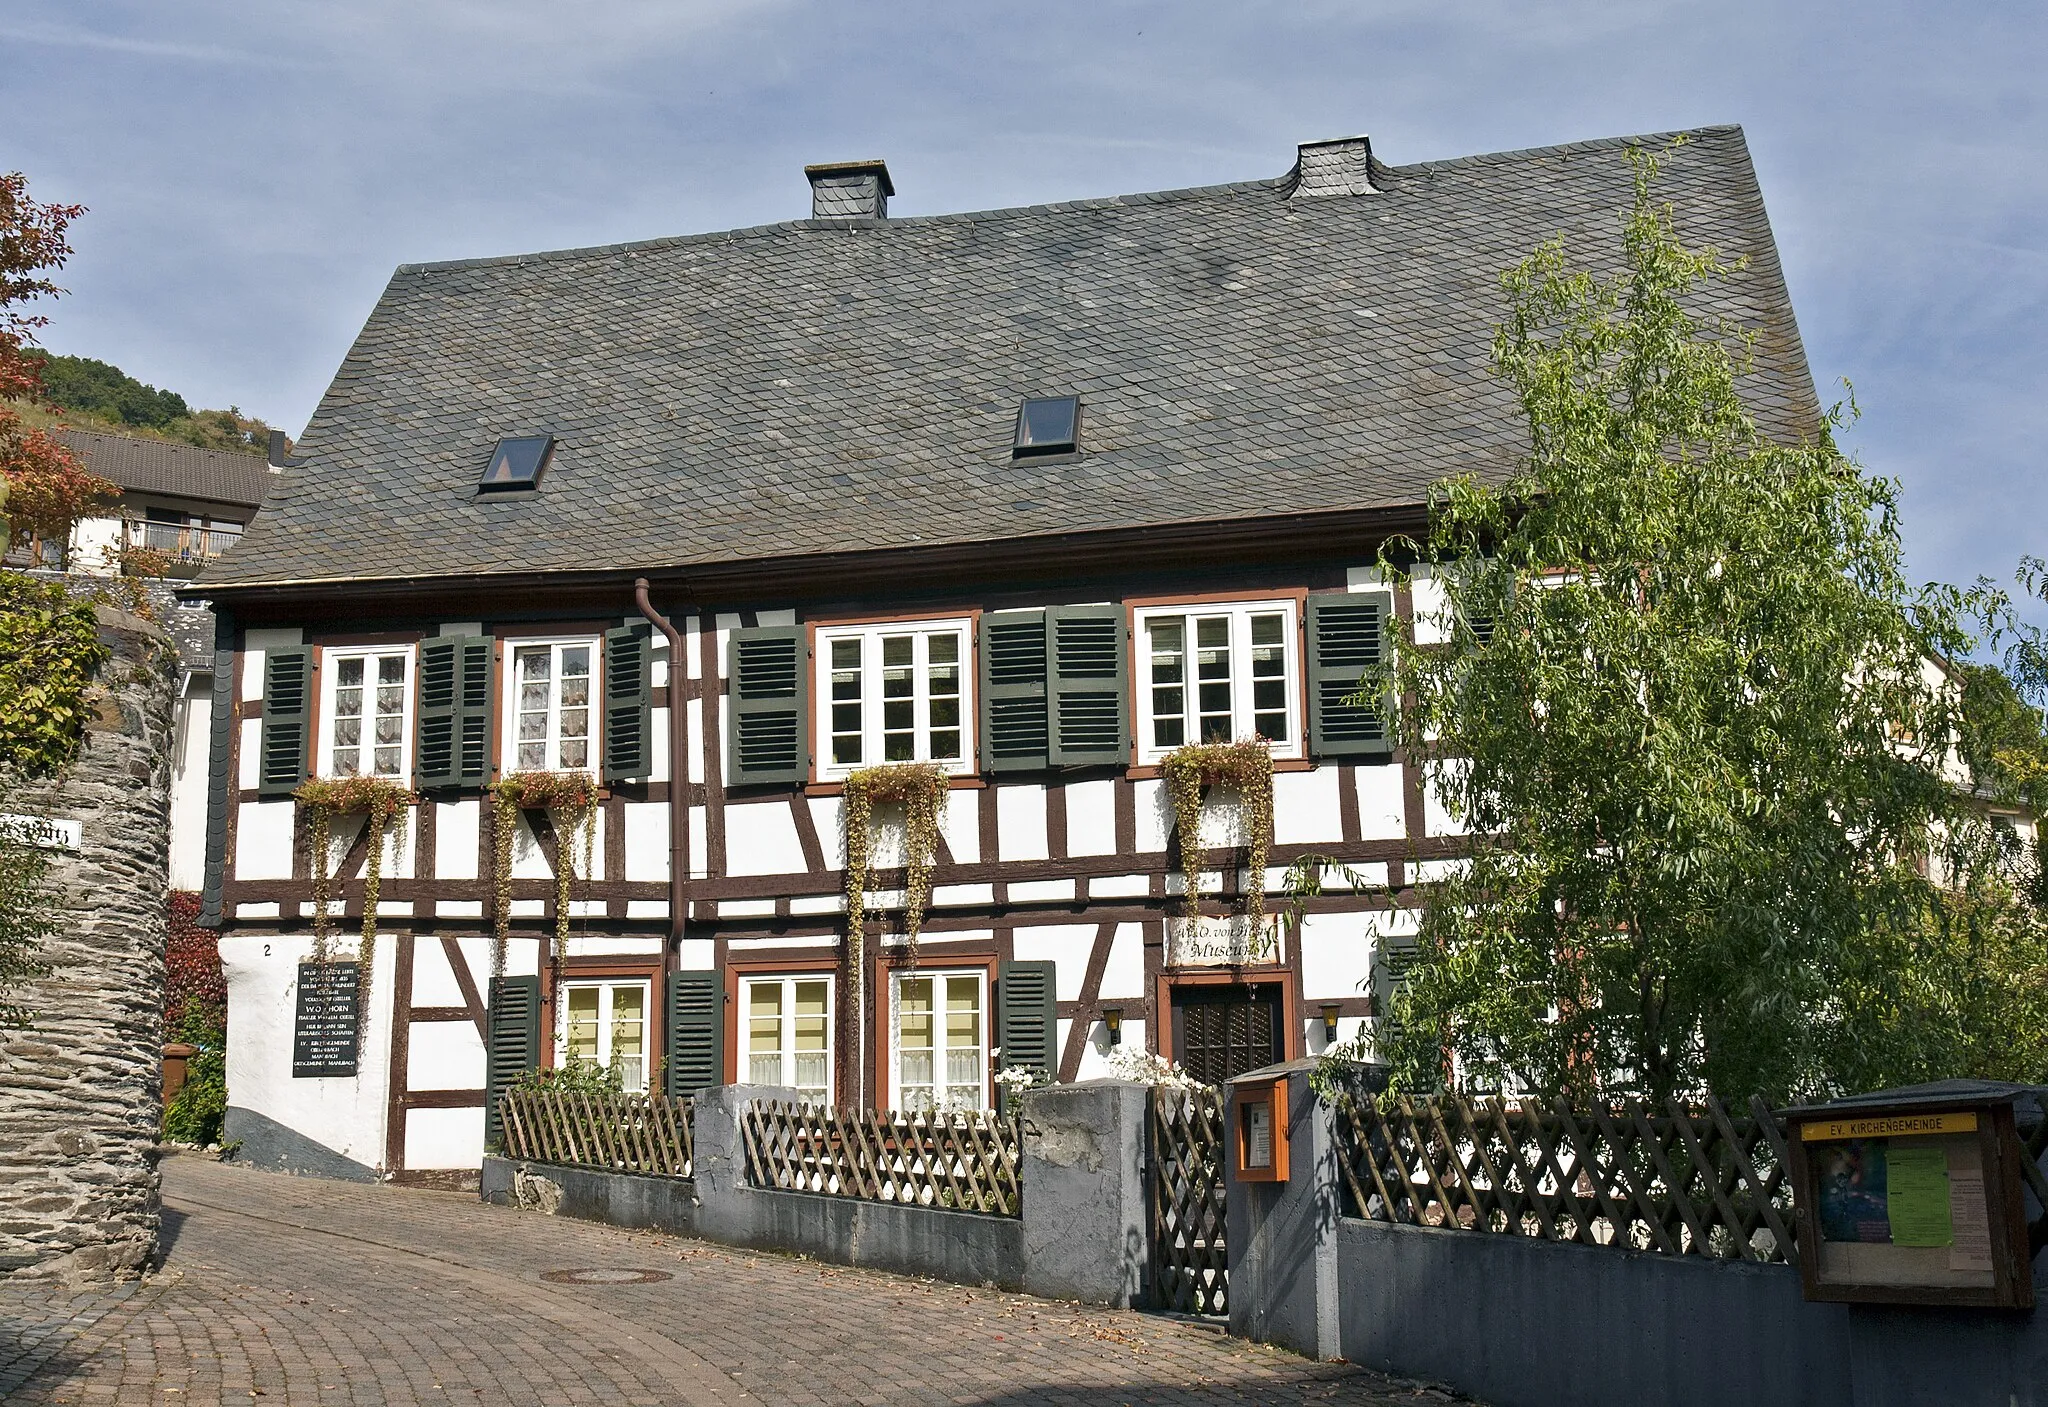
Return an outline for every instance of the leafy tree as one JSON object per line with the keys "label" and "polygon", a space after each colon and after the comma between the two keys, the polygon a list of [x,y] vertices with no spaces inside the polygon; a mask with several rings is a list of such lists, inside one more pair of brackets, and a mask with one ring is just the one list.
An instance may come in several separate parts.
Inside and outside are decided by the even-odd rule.
{"label": "leafy tree", "polygon": [[47,275],[63,266],[71,251],[66,237],[69,223],[85,212],[81,205],[40,204],[28,196],[26,179],[19,173],[0,174],[0,476],[9,491],[0,502],[13,534],[60,541],[79,518],[119,495],[115,486],[86,472],[71,453],[43,428],[32,426],[8,402],[35,400],[41,394],[40,367],[26,350],[48,317],[27,311],[26,304],[63,292]]}
{"label": "leafy tree", "polygon": [[[1738,394],[1753,365],[1750,334],[1698,314],[1701,290],[1740,268],[1681,243],[1670,207],[1654,198],[1658,156],[1638,149],[1620,272],[1604,278],[1569,267],[1561,242],[1548,243],[1503,277],[1512,310],[1495,337],[1494,363],[1527,417],[1529,456],[1503,486],[1462,479],[1439,486],[1428,539],[1382,555],[1387,571],[1428,578],[1441,601],[1406,627],[1391,670],[1367,685],[1409,700],[1391,719],[1399,743],[1433,759],[1431,787],[1475,832],[1471,863],[1425,892],[1417,960],[1396,1000],[1398,1078],[1424,1088],[1446,1079],[1567,1094],[1813,1094],[1903,1068],[1972,1066],[1955,1012],[1964,995],[1913,1002],[1899,966],[1935,950],[1952,976],[1975,946],[2008,941],[2012,905],[1988,887],[1960,901],[1922,874],[1930,847],[1969,876],[1984,828],[1957,788],[1958,695],[1930,658],[1960,656],[1974,643],[1964,623],[1992,602],[1981,592],[1909,587],[1902,574],[1894,484],[1864,474],[1836,449],[1839,406],[1802,438],[1778,441],[1760,430]],[[1883,996],[1910,1026],[1873,1059],[1851,1059]]]}

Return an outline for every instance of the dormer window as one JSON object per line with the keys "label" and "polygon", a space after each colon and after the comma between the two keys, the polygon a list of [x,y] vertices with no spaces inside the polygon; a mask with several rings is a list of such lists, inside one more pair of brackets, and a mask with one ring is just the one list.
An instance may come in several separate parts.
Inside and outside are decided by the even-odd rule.
{"label": "dormer window", "polygon": [[551,455],[553,440],[550,435],[502,438],[497,444],[477,489],[483,493],[536,489]]}
{"label": "dormer window", "polygon": [[1078,447],[1078,396],[1027,398],[1022,403],[1017,420],[1013,453],[1016,458],[1074,452]]}

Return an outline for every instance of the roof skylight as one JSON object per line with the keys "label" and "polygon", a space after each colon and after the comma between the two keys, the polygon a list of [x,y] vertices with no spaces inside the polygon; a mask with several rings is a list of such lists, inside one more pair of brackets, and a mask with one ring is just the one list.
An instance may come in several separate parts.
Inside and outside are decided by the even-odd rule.
{"label": "roof skylight", "polygon": [[553,440],[550,435],[502,438],[497,444],[478,486],[479,492],[500,492],[536,488],[549,461]]}
{"label": "roof skylight", "polygon": [[1022,402],[1016,425],[1013,454],[1016,458],[1077,451],[1079,402],[1075,395],[1045,398],[1027,398]]}

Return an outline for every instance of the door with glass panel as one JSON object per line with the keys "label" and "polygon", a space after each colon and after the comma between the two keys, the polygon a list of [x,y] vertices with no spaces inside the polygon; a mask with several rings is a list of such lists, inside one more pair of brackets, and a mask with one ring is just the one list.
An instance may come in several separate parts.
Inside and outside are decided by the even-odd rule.
{"label": "door with glass panel", "polygon": [[563,1064],[579,1060],[617,1071],[623,1090],[643,1093],[647,1087],[647,1020],[649,984],[645,981],[586,981],[566,983],[561,990],[561,1016],[558,1026],[558,1044]]}
{"label": "door with glass panel", "polygon": [[984,1037],[985,1023],[986,973],[974,971],[897,974],[893,988],[896,1107],[905,1111],[979,1109],[988,1107]]}
{"label": "door with glass panel", "polygon": [[747,1082],[792,1088],[805,1100],[829,1105],[833,1098],[832,979],[828,976],[800,976],[792,977],[749,977],[742,982]]}

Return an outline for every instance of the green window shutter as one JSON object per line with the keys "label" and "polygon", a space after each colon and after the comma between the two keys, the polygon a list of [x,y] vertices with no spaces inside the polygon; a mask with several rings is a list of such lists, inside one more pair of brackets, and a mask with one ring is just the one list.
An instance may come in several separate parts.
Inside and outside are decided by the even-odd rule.
{"label": "green window shutter", "polygon": [[1360,691],[1362,673],[1388,659],[1392,596],[1387,592],[1311,594],[1307,603],[1307,678],[1309,698],[1309,738],[1312,752],[1319,757],[1382,755],[1392,750],[1386,726],[1385,704],[1346,703],[1346,699]]}
{"label": "green window shutter", "polygon": [[493,709],[492,675],[496,643],[489,636],[458,637],[457,656],[455,786],[481,788],[489,781]]}
{"label": "green window shutter", "polygon": [[480,787],[485,783],[489,752],[490,682],[493,643],[488,637],[444,636],[422,640],[419,652],[419,711],[416,781],[421,788]]}
{"label": "green window shutter", "polygon": [[1399,1028],[1393,1017],[1393,997],[1400,986],[1406,979],[1419,953],[1417,941],[1412,935],[1382,936],[1372,956],[1369,979],[1375,1015],[1381,1023],[1380,1055],[1384,1058],[1387,1048],[1399,1036]]}
{"label": "green window shutter", "polygon": [[666,1002],[664,1028],[664,1092],[671,1097],[692,1097],[701,1090],[722,1084],[723,987],[718,971],[671,971],[666,974]]}
{"label": "green window shutter", "polygon": [[1130,747],[1127,628],[1122,606],[1056,607],[1050,614],[1052,715],[1050,761],[1056,766],[1120,765],[1128,761]]}
{"label": "green window shutter", "polygon": [[999,965],[997,988],[997,1027],[1000,1043],[1002,1069],[1030,1068],[1041,1081],[1050,1081],[1058,1070],[1056,986],[1056,965],[1049,961],[1006,961]]}
{"label": "green window shutter", "polygon": [[458,637],[436,637],[423,640],[419,648],[418,681],[418,729],[414,777],[420,788],[448,787],[455,782],[458,721]]}
{"label": "green window shutter", "polygon": [[989,772],[1042,770],[1050,764],[1048,697],[1049,675],[1047,613],[1039,609],[984,613],[980,623],[980,671],[983,766]]}
{"label": "green window shutter", "polygon": [[805,781],[809,771],[807,636],[801,625],[735,629],[730,633],[728,662],[728,768],[732,785]]}
{"label": "green window shutter", "polygon": [[651,718],[651,626],[644,620],[606,631],[604,638],[604,702],[603,775],[605,782],[645,780],[652,771]]}
{"label": "green window shutter", "polygon": [[540,1065],[540,980],[537,975],[497,977],[491,980],[488,1019],[486,1143],[489,1147],[503,1146],[499,1099],[515,1079]]}
{"label": "green window shutter", "polygon": [[302,647],[266,650],[264,704],[260,741],[258,792],[265,795],[288,795],[305,780],[311,717],[311,650]]}

